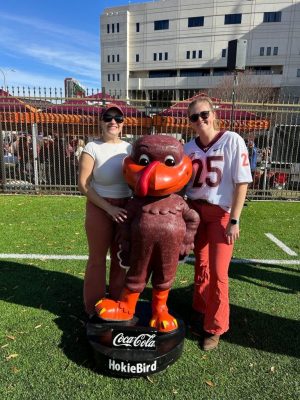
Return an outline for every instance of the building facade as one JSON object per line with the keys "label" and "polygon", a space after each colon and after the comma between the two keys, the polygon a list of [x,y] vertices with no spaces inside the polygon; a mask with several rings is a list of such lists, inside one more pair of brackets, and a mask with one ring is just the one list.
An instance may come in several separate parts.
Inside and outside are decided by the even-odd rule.
{"label": "building facade", "polygon": [[296,96],[300,96],[300,0],[212,0],[208,2],[203,0],[161,0],[152,2],[129,4],[124,6],[105,9],[101,17],[101,69],[102,85],[108,93],[117,95],[121,93],[128,98],[140,96],[148,99],[150,91],[176,91],[176,98],[183,98],[186,91],[211,89],[218,86],[222,78],[229,73],[227,66],[228,42],[235,39],[245,39],[247,44],[245,62],[246,69],[259,78],[265,75],[268,86]]}

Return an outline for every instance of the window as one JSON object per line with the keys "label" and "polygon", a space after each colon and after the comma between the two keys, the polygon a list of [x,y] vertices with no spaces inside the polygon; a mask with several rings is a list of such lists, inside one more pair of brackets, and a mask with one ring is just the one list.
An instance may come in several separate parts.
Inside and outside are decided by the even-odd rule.
{"label": "window", "polygon": [[163,60],[162,59],[162,53],[159,53],[159,61]]}
{"label": "window", "polygon": [[198,58],[202,58],[202,50],[199,50],[198,53]]}
{"label": "window", "polygon": [[271,55],[271,47],[267,47],[266,55],[269,56]]}
{"label": "window", "polygon": [[216,76],[223,76],[228,74],[229,73],[227,69],[228,68],[215,68],[213,71],[213,75]]}
{"label": "window", "polygon": [[115,81],[115,74],[112,74],[112,80]]}
{"label": "window", "polygon": [[264,56],[264,47],[260,47],[260,56]]}
{"label": "window", "polygon": [[186,58],[189,59],[190,59],[190,51],[187,51],[186,54]]}
{"label": "window", "polygon": [[108,74],[108,81],[110,81],[110,74]]}
{"label": "window", "polygon": [[241,24],[242,18],[242,14],[227,14],[225,15],[224,24]]}
{"label": "window", "polygon": [[120,81],[120,75],[121,74],[117,73],[117,81]]}
{"label": "window", "polygon": [[254,74],[257,75],[270,75],[271,73],[271,67],[261,66],[257,67],[254,67],[253,70]]}
{"label": "window", "polygon": [[281,22],[281,11],[277,11],[279,12],[264,12],[264,15],[263,22]]}
{"label": "window", "polygon": [[154,30],[162,30],[169,29],[169,20],[161,20],[157,21],[154,21]]}
{"label": "window", "polygon": [[108,55],[107,58],[107,62],[110,63],[110,55]]}
{"label": "window", "polygon": [[252,70],[255,75],[271,75],[271,67],[253,67]]}
{"label": "window", "polygon": [[168,52],[165,52],[164,55],[164,59],[167,60],[168,60]]}
{"label": "window", "polygon": [[157,61],[157,53],[153,53],[153,60],[156,61]]}
{"label": "window", "polygon": [[193,50],[192,53],[192,58],[195,59],[196,57],[196,50]]}
{"label": "window", "polygon": [[117,54],[117,62],[121,61],[120,60],[119,54]]}
{"label": "window", "polygon": [[189,29],[190,27],[194,27],[203,26],[204,24],[204,17],[202,16],[200,17],[189,17],[188,20],[188,25]]}
{"label": "window", "polygon": [[297,77],[300,77],[300,69],[297,69]]}
{"label": "window", "polygon": [[159,70],[157,71],[149,71],[149,78],[161,78],[172,77],[176,77],[177,75],[177,71],[175,70]]}
{"label": "window", "polygon": [[107,32],[109,35],[110,31],[110,26],[111,25],[107,24]]}
{"label": "window", "polygon": [[273,55],[276,56],[278,55],[278,47],[274,47],[273,50]]}
{"label": "window", "polygon": [[210,74],[210,70],[208,69],[183,69],[181,70],[180,71],[180,77],[188,77],[205,76],[209,76]]}
{"label": "window", "polygon": [[140,23],[136,23],[136,32],[140,32]]}
{"label": "window", "polygon": [[136,62],[139,62],[139,54],[136,54]]}
{"label": "window", "polygon": [[114,24],[112,24],[112,32],[113,34],[115,30],[114,29]]}
{"label": "window", "polygon": [[112,55],[112,61],[114,64],[115,60],[115,55]]}
{"label": "window", "polygon": [[223,58],[227,57],[226,56],[227,51],[226,50],[228,49],[222,49],[221,56]]}
{"label": "window", "polygon": [[120,30],[119,27],[119,23],[117,23],[117,32],[121,31]]}

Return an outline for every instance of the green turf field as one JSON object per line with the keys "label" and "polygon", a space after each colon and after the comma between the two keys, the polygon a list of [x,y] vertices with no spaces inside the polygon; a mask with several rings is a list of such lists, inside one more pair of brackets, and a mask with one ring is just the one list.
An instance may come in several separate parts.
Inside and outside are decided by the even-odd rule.
{"label": "green turf field", "polygon": [[[231,330],[223,337],[218,350],[208,353],[201,351],[196,340],[187,332],[183,354],[177,362],[164,371],[146,378],[132,379],[118,379],[103,376],[96,371],[90,349],[85,337],[82,307],[82,283],[85,261],[76,260],[18,259],[8,258],[0,260],[0,400],[112,399],[210,399],[214,400],[237,399],[300,399],[299,286],[299,263],[300,203],[282,202],[249,202],[243,211],[241,222],[241,237],[236,246],[234,255],[236,262],[231,265],[230,273],[231,309]],[[83,226],[85,200],[79,197],[0,196],[0,254],[87,255]],[[179,266],[177,277],[169,298],[169,305],[186,318],[190,311],[193,275],[193,267],[191,263]],[[293,250],[298,256],[289,256],[266,237],[264,233],[271,233]],[[149,298],[151,291],[148,287],[142,297]],[[255,259],[260,261],[246,263],[242,259]],[[283,260],[268,264],[262,260]]]}

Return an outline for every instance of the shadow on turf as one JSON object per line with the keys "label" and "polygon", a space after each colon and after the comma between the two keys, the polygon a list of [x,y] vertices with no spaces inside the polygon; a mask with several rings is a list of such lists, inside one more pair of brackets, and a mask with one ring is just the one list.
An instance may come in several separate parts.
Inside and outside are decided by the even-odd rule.
{"label": "shadow on turf", "polygon": [[[79,365],[89,368],[94,369],[93,355],[85,336],[84,316],[82,310],[82,279],[67,273],[42,269],[35,266],[6,261],[0,261],[0,299],[7,302],[49,311],[54,315],[54,321],[62,332],[61,347],[68,358]],[[300,345],[296,343],[300,326],[299,322],[274,316],[234,305],[231,305],[231,331],[224,336],[224,340],[239,345],[265,351],[296,357],[300,357]],[[169,306],[182,316],[187,325],[191,307],[192,286],[181,288],[172,288],[169,299]],[[146,289],[141,297],[150,299],[151,289]],[[6,325],[4,320],[4,330],[10,331],[10,326]],[[188,332],[187,338],[192,339]]]}
{"label": "shadow on turf", "polygon": [[[264,264],[244,263],[242,264],[235,264],[231,265],[229,273],[230,278],[236,279],[269,289],[269,290],[293,294],[298,292],[300,287],[300,271],[289,267],[269,264]],[[292,274],[288,273],[292,271]]]}
{"label": "shadow on turf", "polygon": [[[231,278],[250,283],[254,285],[278,292],[294,294],[299,292],[300,284],[300,271],[297,269],[289,268],[288,266],[284,266],[269,264],[262,264],[247,262],[249,263],[231,264],[229,271],[230,278]],[[190,260],[187,264],[194,265]],[[292,275],[288,273],[292,271]]]}

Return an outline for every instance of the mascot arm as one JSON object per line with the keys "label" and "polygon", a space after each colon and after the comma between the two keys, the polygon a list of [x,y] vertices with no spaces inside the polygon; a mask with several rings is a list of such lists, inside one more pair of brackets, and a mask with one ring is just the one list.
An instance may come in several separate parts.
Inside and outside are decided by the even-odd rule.
{"label": "mascot arm", "polygon": [[129,207],[128,206],[126,207],[127,211],[127,219],[122,223],[118,224],[117,230],[116,233],[116,240],[119,246],[119,250],[117,254],[119,261],[119,266],[127,270],[130,268],[130,247],[131,249],[130,241],[131,243],[130,236],[130,228],[132,220],[134,215],[130,211]]}
{"label": "mascot arm", "polygon": [[186,224],[186,231],[185,236],[182,243],[180,253],[182,255],[187,255],[193,250],[194,246],[194,238],[196,234],[200,222],[200,218],[198,214],[195,210],[189,208],[187,204],[185,204],[183,211],[183,218]]}
{"label": "mascot arm", "polygon": [[127,213],[127,219],[122,223],[118,224],[118,226],[116,234],[116,240],[117,242],[124,251],[129,252],[130,252],[131,229],[131,224],[136,212],[137,207],[135,203],[134,199],[131,199],[127,205],[126,207]]}

